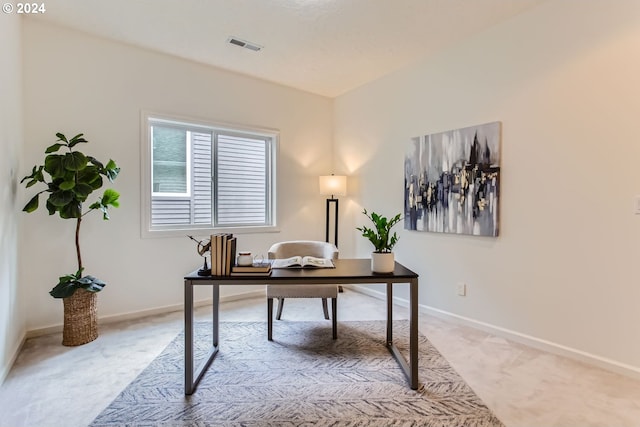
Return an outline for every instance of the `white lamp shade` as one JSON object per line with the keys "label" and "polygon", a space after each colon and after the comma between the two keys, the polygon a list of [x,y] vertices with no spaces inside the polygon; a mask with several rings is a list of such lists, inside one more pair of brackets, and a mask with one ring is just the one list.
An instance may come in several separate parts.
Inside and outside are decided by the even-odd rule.
{"label": "white lamp shade", "polygon": [[320,195],[342,196],[346,196],[347,192],[347,183],[346,176],[334,175],[329,175],[325,176],[319,176]]}

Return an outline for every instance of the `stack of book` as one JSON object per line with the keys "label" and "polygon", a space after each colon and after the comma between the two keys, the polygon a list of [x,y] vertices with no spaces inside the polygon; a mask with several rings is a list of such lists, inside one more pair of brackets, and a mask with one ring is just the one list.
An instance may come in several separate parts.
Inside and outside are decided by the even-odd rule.
{"label": "stack of book", "polygon": [[262,262],[260,263],[255,263],[250,266],[234,266],[231,271],[231,275],[236,276],[269,276],[271,273],[271,262]]}
{"label": "stack of book", "polygon": [[231,274],[232,268],[235,264],[236,252],[236,239],[231,233],[223,233],[211,235],[211,275],[216,276],[227,276]]}

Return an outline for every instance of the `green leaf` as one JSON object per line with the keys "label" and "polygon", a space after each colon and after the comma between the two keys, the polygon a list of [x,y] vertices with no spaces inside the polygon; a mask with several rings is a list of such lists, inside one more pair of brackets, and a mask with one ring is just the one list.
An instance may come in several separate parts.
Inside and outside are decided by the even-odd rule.
{"label": "green leaf", "polygon": [[64,169],[72,171],[79,171],[85,168],[88,162],[86,157],[83,153],[77,152],[66,153],[64,157]]}
{"label": "green leaf", "polygon": [[59,132],[55,134],[57,136],[59,140],[64,141],[66,143],[68,143],[68,141],[65,135]]}
{"label": "green leaf", "polygon": [[88,141],[84,138],[82,133],[73,137],[69,142],[69,147],[71,148],[75,146],[76,144],[81,143],[87,143]]}
{"label": "green leaf", "polygon": [[89,182],[86,182],[95,190],[96,190],[102,187],[103,183],[103,180],[101,176],[99,175],[97,175],[97,177]]}
{"label": "green leaf", "polygon": [[63,190],[70,190],[74,188],[76,184],[75,181],[63,181],[59,186],[60,189]]}
{"label": "green leaf", "polygon": [[[33,179],[33,175],[34,177],[33,173],[32,175],[28,175],[23,177],[20,182],[21,184],[25,181],[31,179]],[[35,170],[35,167],[34,168]]]}
{"label": "green leaf", "polygon": [[84,183],[78,183],[74,188],[73,190],[76,195],[77,198],[83,201],[85,201],[88,196],[93,192],[93,188],[88,184]]}
{"label": "green leaf", "polygon": [[73,192],[69,191],[58,191],[53,193],[49,196],[49,200],[51,204],[57,207],[62,207],[70,203],[74,198]]}
{"label": "green leaf", "polygon": [[75,292],[80,286],[77,281],[78,280],[82,270],[80,270],[75,274],[70,274],[60,277],[57,285],[48,293],[55,298],[64,298],[72,296]]}
{"label": "green leaf", "polygon": [[91,279],[88,277],[84,277],[77,280],[77,283],[81,285],[86,285],[91,283]]}
{"label": "green leaf", "polygon": [[44,166],[40,166],[36,172],[34,176],[34,179],[40,182],[45,182],[44,176],[42,172],[44,168]]}
{"label": "green leaf", "polygon": [[86,276],[78,281],[79,285],[84,289],[90,292],[98,292],[102,290],[106,285],[106,283],[92,276]]}
{"label": "green leaf", "polygon": [[43,166],[33,166],[31,174],[24,177],[21,179],[20,184],[29,179],[42,182],[44,181],[44,178],[42,172]]}
{"label": "green leaf", "polygon": [[49,292],[52,297],[57,298],[66,298],[72,296],[79,287],[73,282],[58,284]]}
{"label": "green leaf", "polygon": [[47,199],[46,203],[46,207],[48,211],[49,215],[53,215],[59,208],[55,206]]}
{"label": "green leaf", "polygon": [[[98,168],[92,165],[91,164],[77,173],[77,181],[91,185],[95,190],[96,188],[91,184],[95,181],[100,179]],[[96,187],[99,188],[101,187]]]}
{"label": "green leaf", "polygon": [[100,203],[102,202],[96,202],[89,207],[92,209],[99,209],[102,213],[103,211],[103,220],[109,220],[110,218],[108,211],[108,207]]}
{"label": "green leaf", "polygon": [[105,168],[104,167],[104,165],[99,161],[93,157],[91,156],[87,156],[87,158],[89,161],[91,163],[101,169]]}
{"label": "green leaf", "polygon": [[64,219],[79,218],[82,216],[81,205],[78,201],[74,201],[60,208],[59,211],[60,217]]}
{"label": "green leaf", "polygon": [[117,168],[114,170],[106,170],[105,173],[110,182],[113,182],[118,175],[118,174],[120,170],[121,169]]}
{"label": "green leaf", "polygon": [[56,152],[62,147],[67,145],[66,144],[56,143],[47,148],[45,151],[46,154]]}
{"label": "green leaf", "polygon": [[64,156],[55,154],[51,154],[46,156],[45,160],[44,169],[53,178],[58,178],[63,177],[66,171],[65,170],[63,162]]}
{"label": "green leaf", "polygon": [[39,197],[40,193],[38,193],[27,203],[23,209],[24,212],[30,213],[34,211],[38,208],[39,204]]}
{"label": "green leaf", "polygon": [[120,171],[120,169],[112,159],[110,159],[105,168],[105,174],[109,180],[109,181],[113,182],[116,178],[118,175]]}
{"label": "green leaf", "polygon": [[83,285],[83,288],[87,291],[97,293],[95,292],[100,292],[104,287],[104,285],[102,285],[102,286],[94,282],[91,283],[91,284],[85,287]]}
{"label": "green leaf", "polygon": [[107,189],[104,193],[102,198],[101,203],[106,206],[111,205],[117,207],[118,205],[118,201],[120,194],[116,191],[112,189]]}

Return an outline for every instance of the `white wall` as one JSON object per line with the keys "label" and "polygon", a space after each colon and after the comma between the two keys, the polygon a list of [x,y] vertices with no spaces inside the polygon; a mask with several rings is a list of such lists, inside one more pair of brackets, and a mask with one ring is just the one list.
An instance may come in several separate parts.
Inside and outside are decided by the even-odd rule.
{"label": "white wall", "polygon": [[[403,159],[410,137],[496,121],[503,122],[500,237],[486,238],[401,231],[396,258],[420,274],[420,302],[426,306],[525,336],[590,358],[640,372],[640,281],[638,273],[640,250],[640,215],[632,215],[632,198],[640,192],[640,1],[622,0],[614,2],[565,0],[549,2],[422,62],[337,98],[334,111],[336,171],[354,176],[341,230],[341,249],[353,255],[366,256],[372,247],[352,229],[365,222],[361,207],[391,215],[403,210]],[[469,287],[467,297],[456,296],[456,282],[465,281]]]}
{"label": "white wall", "polygon": [[0,68],[0,221],[0,384],[6,375],[17,352],[25,331],[25,314],[20,303],[22,294],[18,286],[18,228],[20,207],[17,202],[17,181],[20,175],[19,165],[20,149],[22,142],[22,87],[21,20],[19,16],[14,14],[3,14],[0,18],[0,63],[4,64]]}
{"label": "white wall", "polygon": [[[34,164],[42,162],[44,149],[53,142],[57,131],[69,134],[83,132],[89,141],[85,150],[99,159],[112,158],[123,168],[113,187],[121,192],[121,207],[113,211],[110,222],[103,222],[99,215],[83,220],[82,238],[83,260],[87,272],[109,283],[100,294],[98,312],[101,317],[179,304],[183,301],[183,276],[198,267],[202,261],[195,251],[195,244],[185,237],[141,239],[140,234],[140,109],[224,122],[279,129],[280,141],[278,201],[281,233],[239,235],[239,248],[264,254],[272,242],[292,238],[323,239],[324,200],[318,194],[317,175],[331,173],[331,100],[314,95],[176,58],[26,19],[24,27],[25,91],[25,153],[23,173]],[[45,211],[23,216],[20,282],[28,291],[30,310],[27,328],[34,329],[60,324],[62,320],[62,303],[51,298],[48,293],[60,274],[76,271],[73,240],[74,222],[48,216]],[[25,203],[34,192],[20,189],[20,201]]]}

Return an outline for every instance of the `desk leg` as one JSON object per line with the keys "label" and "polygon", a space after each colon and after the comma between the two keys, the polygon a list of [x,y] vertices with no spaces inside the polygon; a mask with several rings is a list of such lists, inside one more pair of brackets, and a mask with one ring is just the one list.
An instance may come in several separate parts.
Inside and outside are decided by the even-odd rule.
{"label": "desk leg", "polygon": [[393,333],[392,329],[393,313],[393,283],[387,283],[387,325],[387,345],[393,345]]}
{"label": "desk leg", "polygon": [[214,348],[218,348],[219,340],[219,315],[220,293],[220,286],[214,283],[212,293],[213,293],[212,298],[213,302],[212,307],[212,328],[213,326],[212,335],[212,345]]}
{"label": "desk leg", "polygon": [[413,279],[410,283],[410,354],[411,376],[410,374],[411,389],[417,390],[419,385],[418,374],[418,298],[418,279]]}
{"label": "desk leg", "polygon": [[185,394],[189,395],[193,394],[204,373],[212,362],[218,351],[219,347],[219,284],[213,284],[212,331],[212,344],[208,352],[200,366],[194,371],[194,326],[193,321],[194,315],[193,292],[193,282],[185,279]]}
{"label": "desk leg", "polygon": [[193,325],[193,285],[191,281],[185,279],[184,288],[184,316],[185,330],[184,334],[185,342],[185,394],[189,395],[193,393],[194,389],[193,376]]}
{"label": "desk leg", "polygon": [[409,335],[409,359],[408,363],[404,356],[395,345],[393,342],[392,323],[393,302],[392,283],[387,283],[387,347],[403,370],[410,384],[410,389],[417,390],[419,386],[418,375],[418,281],[415,279],[409,282],[410,288],[410,304]]}

